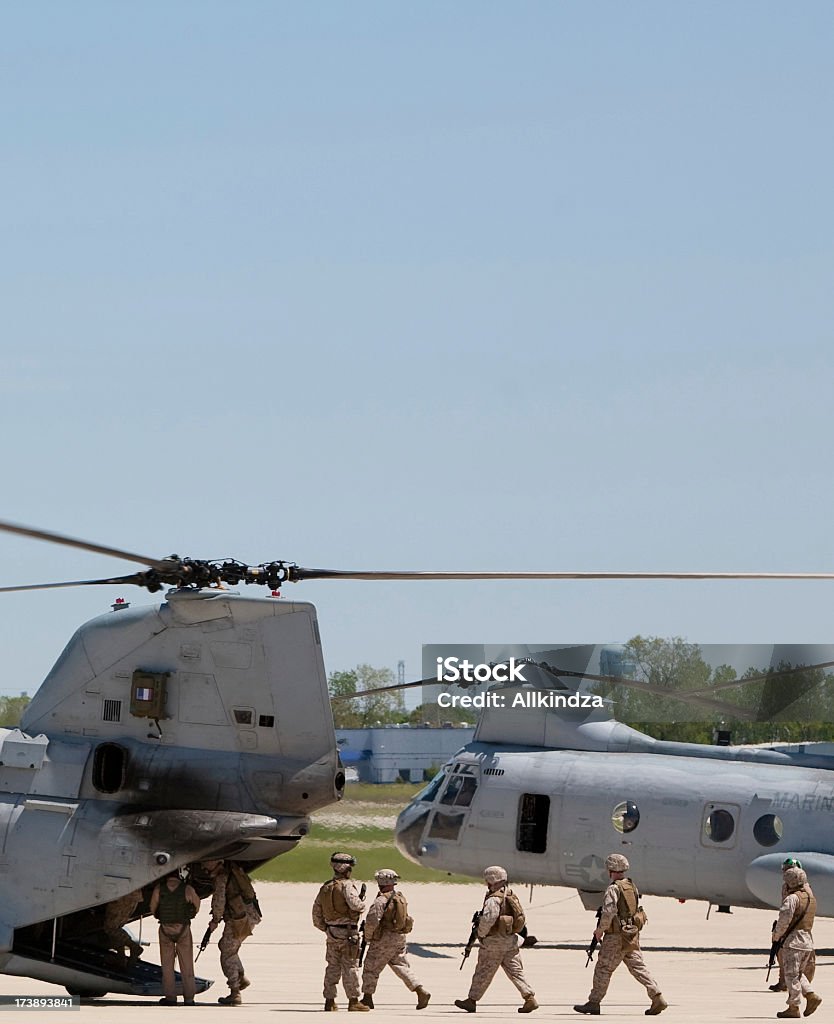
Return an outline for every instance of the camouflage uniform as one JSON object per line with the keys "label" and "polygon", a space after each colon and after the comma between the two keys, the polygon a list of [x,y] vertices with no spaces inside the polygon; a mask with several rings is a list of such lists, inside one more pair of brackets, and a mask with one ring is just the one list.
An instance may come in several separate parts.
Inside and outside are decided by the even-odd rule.
{"label": "camouflage uniform", "polygon": [[798,1017],[802,995],[806,998],[805,1016],[812,1014],[822,1001],[813,991],[807,976],[813,977],[814,948],[812,935],[816,906],[816,902],[804,871],[799,868],[789,868],[784,875],[785,885],[788,893],[783,902],[773,935],[774,940],[785,940],[781,952],[785,979],[788,995],[788,1011],[776,1015]]}
{"label": "camouflage uniform", "polygon": [[142,899],[142,890],[140,889],[110,902],[106,907],[103,925],[103,931],[108,943],[108,947],[122,954],[126,948],[130,948],[132,960],[142,955],[142,946],[132,938],[123,926],[132,920],[136,910]]}
{"label": "camouflage uniform", "polygon": [[340,978],[351,1005],[357,1004],[361,993],[358,960],[360,947],[358,921],[365,909],[365,902],[360,896],[356,884],[349,878],[350,870],[355,860],[350,855],[334,854],[331,860],[334,870],[334,877],[320,889],[312,907],[312,918],[315,928],[326,933],[326,967],[323,986],[323,994],[329,1009],[335,1008],[337,985]]}
{"label": "camouflage uniform", "polygon": [[484,876],[490,889],[485,898],[477,930],[480,943],[477,962],[471,983],[467,1000],[456,1001],[456,1006],[474,1013],[474,1004],[483,996],[500,966],[524,999],[523,1013],[537,1008],[534,991],[525,978],[519,950],[519,938],[517,934],[500,934],[499,917],[506,912],[504,908],[504,898],[511,890],[507,890],[507,872],[498,866],[485,869]]}
{"label": "camouflage uniform", "polygon": [[[391,919],[391,904],[395,896],[405,903],[405,899],[394,886],[399,876],[393,871],[383,869],[374,875],[381,889],[367,913],[364,925],[364,935],[368,945],[362,978],[363,1002],[373,1009],[372,996],[376,989],[380,974],[387,964],[410,991],[418,993],[419,999],[417,1008],[422,1009],[427,1005],[430,997],[412,970],[406,955],[407,951],[406,935],[410,928],[410,918],[406,919],[405,931],[395,931]],[[404,912],[407,918],[407,905]]]}
{"label": "camouflage uniform", "polygon": [[604,933],[595,967],[591,991],[586,1004],[573,1007],[577,1012],[599,1014],[599,1005],[606,994],[614,971],[624,962],[631,975],[645,987],[652,1002],[647,1014],[655,1015],[661,1012],[667,1005],[656,982],[646,968],[639,946],[639,931],[628,934],[623,933],[621,900],[631,900],[635,912],[639,901],[639,894],[631,881],[621,877],[629,867],[627,859],[620,854],[612,854],[605,861],[612,880],[605,892],[596,933],[597,937]]}
{"label": "camouflage uniform", "polygon": [[262,919],[253,893],[251,897],[247,893],[253,892],[251,883],[243,869],[233,862],[226,862],[221,870],[214,874],[215,888],[212,896],[210,925],[213,931],[220,922],[224,921],[224,930],[218,945],[220,964],[230,990],[230,997],[223,997],[231,1005],[238,1005],[240,1001],[240,990],[249,986],[239,952],[241,945]]}

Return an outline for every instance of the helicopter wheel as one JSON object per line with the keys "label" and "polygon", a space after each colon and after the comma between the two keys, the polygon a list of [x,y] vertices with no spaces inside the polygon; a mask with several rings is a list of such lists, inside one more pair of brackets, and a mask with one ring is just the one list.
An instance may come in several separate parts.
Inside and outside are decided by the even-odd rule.
{"label": "helicopter wheel", "polygon": [[65,986],[66,992],[72,996],[77,996],[84,1000],[104,997],[109,993],[105,990],[72,988],[74,987]]}

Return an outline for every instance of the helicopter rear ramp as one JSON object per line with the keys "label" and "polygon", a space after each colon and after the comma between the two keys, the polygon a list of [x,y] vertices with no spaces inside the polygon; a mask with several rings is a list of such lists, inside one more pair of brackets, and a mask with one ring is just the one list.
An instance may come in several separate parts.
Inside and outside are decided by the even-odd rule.
{"label": "helicopter rear ramp", "polygon": [[[161,966],[139,959],[123,961],[111,952],[79,943],[62,943],[56,949],[54,958],[35,946],[20,944],[11,952],[0,956],[0,971],[7,974],[36,979],[65,987],[68,992],[85,997],[101,996],[108,993],[156,997],[163,996]],[[204,992],[214,983],[210,980],[196,977],[196,989],[198,993]],[[175,975],[177,993],[181,994],[181,977],[178,971]]]}

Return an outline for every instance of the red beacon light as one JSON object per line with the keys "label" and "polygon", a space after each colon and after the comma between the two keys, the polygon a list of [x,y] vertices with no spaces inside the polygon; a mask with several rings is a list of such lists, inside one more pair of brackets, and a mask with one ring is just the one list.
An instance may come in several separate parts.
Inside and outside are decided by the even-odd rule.
{"label": "red beacon light", "polygon": [[276,598],[281,598],[282,596],[280,590],[276,589],[271,591],[271,595],[269,596]]}
{"label": "red beacon light", "polygon": [[129,603],[124,598],[120,597],[115,599],[115,602],[111,606],[111,608],[114,612],[126,609],[129,607]]}

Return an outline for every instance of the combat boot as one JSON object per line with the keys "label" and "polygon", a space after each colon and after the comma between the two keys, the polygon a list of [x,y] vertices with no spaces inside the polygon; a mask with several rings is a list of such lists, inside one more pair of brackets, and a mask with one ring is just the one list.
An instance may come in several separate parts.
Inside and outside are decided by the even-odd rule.
{"label": "combat boot", "polygon": [[777,982],[773,984],[768,986],[769,990],[773,992],[783,992],[787,991],[787,986],[782,982]]}
{"label": "combat boot", "polygon": [[600,1015],[600,1003],[596,1002],[591,1002],[590,1000],[584,1004],[578,1005],[574,1005],[573,1009],[578,1013],[592,1015]]}
{"label": "combat boot", "polygon": [[660,992],[658,994],[652,997],[650,1007],[644,1011],[644,1015],[657,1015],[663,1012],[669,1005]]}
{"label": "combat boot", "polygon": [[800,1018],[800,1013],[799,1006],[788,1006],[786,1010],[778,1012],[777,1011],[776,1018]]}
{"label": "combat boot", "polygon": [[349,998],[348,1005],[348,1011],[355,1012],[369,1012],[371,1009],[357,998],[353,998]]}
{"label": "combat boot", "polygon": [[242,974],[239,980],[239,988],[241,991],[251,986],[251,981]]}
{"label": "combat boot", "polygon": [[806,1007],[804,1012],[804,1016],[809,1016],[814,1013],[821,1003],[823,998],[811,991],[806,994]]}
{"label": "combat boot", "polygon": [[455,1005],[459,1008],[464,1010],[467,1012],[472,1013],[476,1012],[476,1001],[470,998],[462,1000],[455,1000]]}
{"label": "combat boot", "polygon": [[334,999],[325,999],[324,1010],[326,1011],[338,1011],[338,1007]]}
{"label": "combat boot", "polygon": [[517,1012],[522,1013],[530,1013],[537,1009],[539,1005],[534,996],[531,995],[525,998],[523,1005],[519,1007]]}
{"label": "combat boot", "polygon": [[375,1008],[372,995],[369,993],[365,993],[360,1001],[371,1010]]}
{"label": "combat boot", "polygon": [[416,1005],[416,1009],[421,1010],[427,1006],[431,998],[431,994],[425,990],[424,986],[418,986],[415,990],[418,1000]]}
{"label": "combat boot", "polygon": [[239,989],[232,989],[228,996],[218,998],[218,1004],[226,1006],[238,1006],[242,1005],[242,1001]]}

